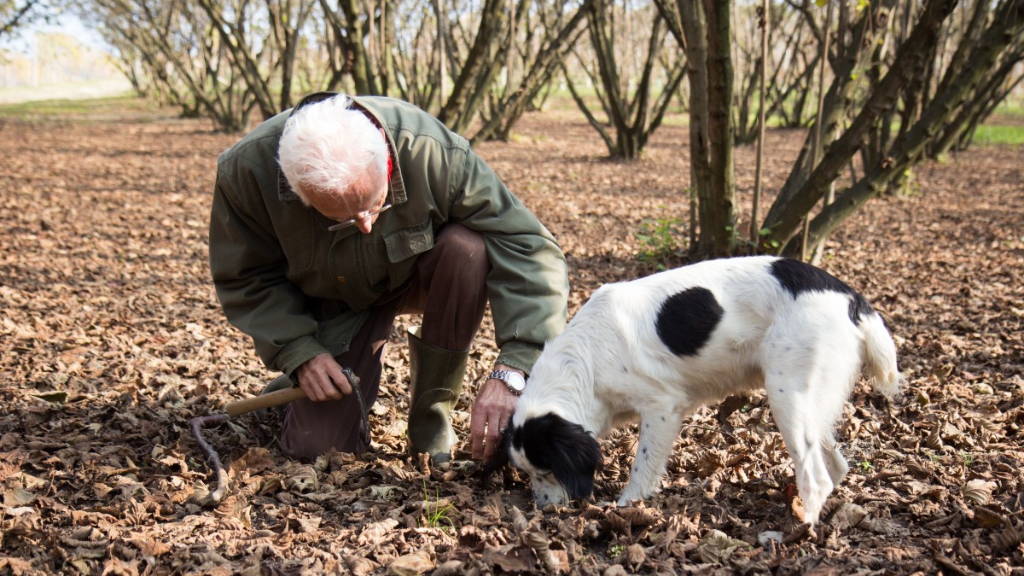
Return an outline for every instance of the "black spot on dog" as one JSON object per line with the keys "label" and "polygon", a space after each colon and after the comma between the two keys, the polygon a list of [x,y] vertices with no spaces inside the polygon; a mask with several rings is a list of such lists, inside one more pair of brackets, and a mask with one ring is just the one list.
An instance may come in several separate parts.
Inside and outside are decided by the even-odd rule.
{"label": "black spot on dog", "polygon": [[511,437],[512,446],[525,452],[527,459],[537,468],[551,471],[565,489],[570,498],[575,499],[584,498],[592,494],[594,475],[601,462],[601,452],[597,440],[580,425],[570,422],[559,416],[550,413],[543,416],[526,420],[522,426],[515,429]]}
{"label": "black spot on dog", "polygon": [[795,298],[803,292],[820,291],[818,292],[831,291],[850,295],[848,314],[851,320],[855,325],[859,325],[861,318],[872,313],[872,308],[862,296],[846,284],[828,273],[818,268],[800,261],[791,259],[780,259],[771,264],[771,273],[780,283]]}
{"label": "black spot on dog", "polygon": [[713,331],[725,312],[710,290],[700,287],[694,287],[675,294],[666,299],[659,310],[656,327],[659,338],[673,353],[683,356],[692,356],[697,354],[702,346],[709,340]]}

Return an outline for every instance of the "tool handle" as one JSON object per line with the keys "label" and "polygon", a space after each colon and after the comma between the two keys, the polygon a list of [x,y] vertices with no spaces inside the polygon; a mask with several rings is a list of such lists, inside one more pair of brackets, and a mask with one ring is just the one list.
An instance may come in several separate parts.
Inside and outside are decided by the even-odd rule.
{"label": "tool handle", "polygon": [[300,387],[291,387],[284,389],[275,391],[270,393],[232,402],[225,406],[225,411],[231,416],[236,416],[265,408],[275,407],[286,404],[298,399],[307,397]]}

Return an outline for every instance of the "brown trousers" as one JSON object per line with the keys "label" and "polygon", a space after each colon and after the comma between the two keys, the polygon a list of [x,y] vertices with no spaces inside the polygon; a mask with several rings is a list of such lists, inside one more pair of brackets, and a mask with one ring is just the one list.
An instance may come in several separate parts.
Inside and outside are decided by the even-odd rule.
{"label": "brown trousers", "polygon": [[[413,277],[406,286],[381,298],[371,310],[370,316],[352,341],[348,351],[337,357],[339,363],[353,371],[360,379],[362,396],[369,410],[377,398],[382,370],[380,357],[397,314],[422,313],[421,340],[433,346],[455,351],[467,350],[480,325],[486,302],[486,278],[490,268],[482,236],[460,225],[452,224],[441,230],[432,249],[419,257]],[[314,458],[332,448],[344,452],[364,452],[367,448],[359,433],[361,410],[353,394],[340,400],[319,402],[302,399],[289,404],[284,411],[281,438],[282,452],[294,458]]]}

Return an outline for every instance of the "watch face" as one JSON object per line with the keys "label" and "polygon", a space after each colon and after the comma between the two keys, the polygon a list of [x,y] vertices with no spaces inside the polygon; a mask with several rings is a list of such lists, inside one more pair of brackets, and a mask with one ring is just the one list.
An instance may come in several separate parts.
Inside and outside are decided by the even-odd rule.
{"label": "watch face", "polygon": [[511,372],[508,376],[506,383],[513,389],[520,392],[524,390],[526,382],[523,376],[515,372]]}
{"label": "watch face", "polygon": [[505,383],[508,388],[518,393],[524,390],[526,383],[525,378],[517,372],[509,370],[494,370],[489,377],[498,379]]}

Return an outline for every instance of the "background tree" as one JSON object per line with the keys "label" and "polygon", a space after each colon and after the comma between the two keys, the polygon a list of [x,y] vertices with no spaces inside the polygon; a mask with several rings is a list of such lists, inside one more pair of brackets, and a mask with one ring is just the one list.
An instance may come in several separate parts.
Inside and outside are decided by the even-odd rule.
{"label": "background tree", "polygon": [[[808,106],[814,92],[811,85],[814,71],[818,69],[821,51],[804,15],[787,4],[769,2],[768,19],[773,23],[769,30],[765,85],[765,118],[775,118],[776,125],[786,128],[802,127],[809,121]],[[761,40],[760,36],[761,6],[744,5],[737,7],[737,19],[743,26],[737,26],[733,44],[736,49],[735,76],[738,80],[734,93],[735,101],[734,142],[739,145],[753,142],[760,130],[757,100],[762,71]]]}
{"label": "background tree", "polygon": [[[996,65],[987,70],[974,88],[952,122],[940,127],[941,133],[927,146],[927,155],[931,158],[937,158],[954,148],[961,150],[966,149],[975,130],[1024,79],[1024,69],[1019,65],[1024,59],[1024,35],[1018,34],[1009,39],[1008,46],[999,56]],[[936,92],[942,92],[949,88],[948,84],[957,80],[956,75],[971,63],[965,61],[983,38],[987,26],[994,24],[993,4],[982,0],[976,0],[969,22],[966,18],[959,20],[964,24],[958,32],[959,41],[947,68],[946,76],[939,81],[933,74],[932,82]]]}
{"label": "background tree", "polygon": [[442,104],[444,82],[443,65],[445,49],[443,43],[446,36],[443,19],[439,19],[437,15],[445,12],[442,0],[436,0],[430,3],[401,3],[396,11],[405,16],[395,21],[396,30],[391,54],[394,70],[394,87],[392,93],[429,111],[438,112]]}
{"label": "background tree", "polygon": [[0,40],[14,35],[21,28],[39,18],[49,18],[56,14],[57,6],[46,0],[0,0]]}
{"label": "background tree", "polygon": [[513,126],[536,100],[543,89],[551,84],[556,73],[581,34],[583,21],[595,0],[586,0],[572,9],[555,5],[537,5],[529,0],[519,2],[515,15],[509,22],[509,37],[504,46],[505,62],[503,81],[492,86],[481,112],[482,126],[472,138],[507,140]]}
{"label": "background tree", "polygon": [[476,30],[465,58],[448,58],[449,63],[459,68],[451,91],[438,116],[440,120],[457,132],[463,132],[467,128],[482,104],[487,93],[501,68],[500,64],[508,38],[506,31],[511,14],[511,0],[484,0],[483,8],[476,19]]}
{"label": "background tree", "polygon": [[[852,185],[837,194],[836,202],[823,209],[811,222],[809,241],[814,246],[873,196],[886,191],[893,182],[924,157],[929,143],[937,140],[937,135],[957,119],[957,113],[970,104],[970,99],[991,75],[999,74],[1001,60],[1012,56],[1024,26],[1024,4],[1013,0],[1003,0],[994,6],[990,23],[975,41],[962,42],[963,54],[954,58],[934,96],[924,105],[918,119],[899,133],[887,148],[887,153],[864,167],[865,173]],[[797,224],[821,198],[840,170],[862,146],[872,129],[897,103],[902,90],[915,88],[919,72],[935,54],[934,50],[944,24],[948,22],[957,4],[956,0],[929,0],[923,7],[915,25],[896,51],[890,66],[877,82],[873,82],[867,98],[845,131],[829,145],[824,155],[800,186],[783,188],[768,214],[764,225],[768,249],[781,247],[785,254],[798,254],[802,248],[800,237],[794,235]]]}
{"label": "background tree", "polygon": [[[620,7],[610,0],[593,0],[586,11],[587,26],[593,58],[587,58],[579,49],[575,52],[580,69],[587,77],[606,119],[602,121],[591,110],[571,74],[563,67],[563,75],[574,100],[592,127],[598,132],[613,158],[631,160],[638,158],[651,135],[661,123],[670,102],[685,74],[686,61],[681,52],[676,52],[666,68],[659,74],[659,55],[666,40],[666,24],[660,14],[653,10],[634,10],[628,1]],[[638,52],[638,42],[628,37],[637,29],[650,30],[645,39],[646,49]],[[628,63],[635,55],[643,58],[642,68],[636,72]],[[637,27],[630,25],[637,17],[643,23]]]}
{"label": "background tree", "polygon": [[[940,88],[927,103],[923,103],[920,114],[908,129],[900,131],[884,157],[871,166],[866,166],[864,176],[838,195],[835,203],[825,208],[811,221],[810,243],[819,242],[871,198],[885,191],[913,166],[925,158],[928,146],[938,141],[937,136],[944,130],[961,131],[966,125],[966,117],[961,113],[975,106],[984,106],[984,100],[978,92],[991,80],[1003,82],[999,75],[1005,71],[999,62],[1013,55],[1024,31],[1024,4],[1013,0],[1007,0],[996,5],[989,25],[976,41],[968,40],[961,66],[949,67],[941,82]],[[800,247],[790,242],[789,251]]]}
{"label": "background tree", "polygon": [[[828,0],[769,0],[766,11],[774,25],[763,51],[754,4],[705,0],[655,0],[651,4],[609,0],[90,0],[79,9],[117,49],[121,68],[140,93],[181,108],[183,114],[208,116],[223,130],[239,130],[292,105],[298,95],[322,89],[398,96],[425,108],[473,140],[507,139],[521,115],[563,85],[614,158],[638,158],[675,98],[689,114],[690,179],[678,184],[691,192],[692,257],[711,257],[755,250],[798,255],[815,247],[870,198],[908,185],[914,164],[967,146],[975,130],[1024,78],[1023,2],[1016,0]],[[807,128],[803,146],[763,220],[746,222],[759,242],[739,241],[732,154],[734,144],[748,142],[766,124]],[[29,0],[0,2],[0,21],[20,21],[19,11],[37,5]],[[763,103],[757,103],[755,86],[764,83]],[[837,200],[825,206],[823,200],[834,192]]]}
{"label": "background tree", "polygon": [[342,63],[329,86],[333,88],[340,82],[342,76],[347,74],[350,78],[354,92],[360,94],[379,94],[381,90],[381,77],[369,49],[370,42],[369,37],[370,24],[375,16],[364,3],[354,0],[319,0],[319,5],[333,40],[333,46],[337,53],[336,60]]}
{"label": "background tree", "polygon": [[689,138],[691,158],[691,212],[697,212],[697,227],[691,247],[691,256],[699,258],[723,256],[733,253],[736,240],[733,168],[733,138],[732,117],[733,73],[731,51],[731,2],[718,2],[707,0],[657,0],[656,5],[675,36],[685,47],[689,85]]}
{"label": "background tree", "polygon": [[312,7],[310,2],[303,0],[266,0],[261,4],[254,4],[247,0],[194,0],[208,16],[237,73],[241,76],[265,119],[292,105],[292,85],[298,36]]}
{"label": "background tree", "polygon": [[132,69],[131,77],[158,100],[179,106],[185,115],[203,114],[211,118],[219,128],[229,131],[237,131],[245,128],[256,103],[255,95],[249,88],[219,33],[205,11],[185,0],[95,0],[92,4],[94,10],[87,15],[102,24],[100,29],[105,38],[117,49],[124,69]]}

